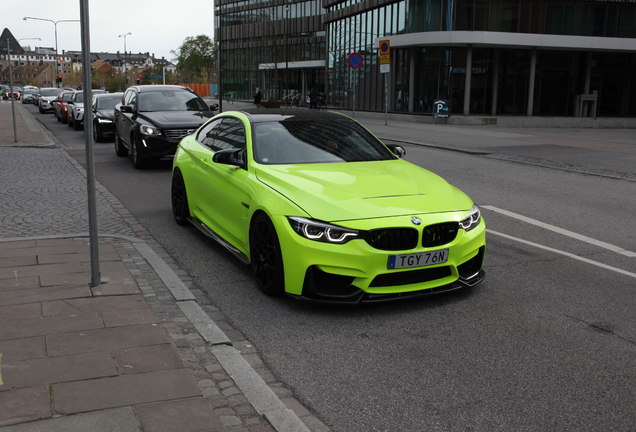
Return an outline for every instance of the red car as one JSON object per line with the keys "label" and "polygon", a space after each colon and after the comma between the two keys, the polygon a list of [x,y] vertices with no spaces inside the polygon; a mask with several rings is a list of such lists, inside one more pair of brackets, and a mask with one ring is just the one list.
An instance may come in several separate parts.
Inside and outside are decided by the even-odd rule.
{"label": "red car", "polygon": [[68,122],[68,115],[67,106],[70,99],[74,91],[61,91],[53,102],[52,104],[56,118],[59,122],[66,123]]}

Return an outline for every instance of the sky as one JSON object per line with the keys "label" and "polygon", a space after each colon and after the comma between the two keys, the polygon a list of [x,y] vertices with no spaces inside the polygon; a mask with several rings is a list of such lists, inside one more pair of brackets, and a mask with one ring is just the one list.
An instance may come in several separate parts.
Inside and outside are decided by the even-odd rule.
{"label": "sky", "polygon": [[[88,0],[90,32],[90,52],[124,52],[124,38],[127,52],[153,54],[157,57],[173,61],[175,57],[170,51],[176,51],[186,38],[204,35],[214,39],[214,0]],[[80,19],[80,0],[21,0],[8,7],[2,7],[0,14],[0,34],[4,28],[8,28],[16,39],[27,39],[19,41],[22,46],[55,48],[55,26],[53,22],[34,20],[22,20],[27,16],[55,21]],[[81,51],[81,29],[80,22],[57,22],[58,52],[67,51]],[[126,38],[118,36],[131,32]],[[40,38],[42,41],[30,40],[30,38]]]}

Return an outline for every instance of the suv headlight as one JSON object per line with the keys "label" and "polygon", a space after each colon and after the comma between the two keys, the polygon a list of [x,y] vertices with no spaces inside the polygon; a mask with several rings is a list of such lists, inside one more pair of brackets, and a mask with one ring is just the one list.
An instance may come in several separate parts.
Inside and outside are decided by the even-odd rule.
{"label": "suv headlight", "polygon": [[157,126],[146,124],[141,124],[140,129],[141,133],[148,135],[161,135],[161,130],[156,127]]}
{"label": "suv headlight", "polygon": [[345,228],[329,224],[322,222],[301,217],[288,217],[288,218],[293,229],[300,235],[308,239],[321,242],[329,243],[342,244],[359,237],[359,231]]}
{"label": "suv headlight", "polygon": [[481,220],[481,215],[479,207],[477,205],[473,205],[467,217],[459,222],[459,226],[466,231],[469,231],[478,226]]}

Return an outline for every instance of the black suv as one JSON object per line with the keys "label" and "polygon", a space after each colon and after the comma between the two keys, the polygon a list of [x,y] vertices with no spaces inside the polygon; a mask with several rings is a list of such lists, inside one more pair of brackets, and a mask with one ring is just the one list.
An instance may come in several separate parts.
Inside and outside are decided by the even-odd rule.
{"label": "black suv", "polygon": [[172,158],[181,139],[185,136],[193,132],[209,118],[214,115],[213,111],[219,108],[216,104],[209,106],[193,91],[187,87],[172,85],[141,85],[128,88],[125,92],[120,103],[115,106],[114,113],[115,139],[115,151],[118,156],[127,157],[129,150],[132,154],[134,168],[143,168],[149,159],[161,159]]}

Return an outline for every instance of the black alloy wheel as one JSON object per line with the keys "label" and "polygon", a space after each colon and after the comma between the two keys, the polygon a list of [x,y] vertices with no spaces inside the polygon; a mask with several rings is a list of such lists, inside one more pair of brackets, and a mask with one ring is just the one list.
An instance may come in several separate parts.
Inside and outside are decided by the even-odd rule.
{"label": "black alloy wheel", "polygon": [[73,119],[73,129],[77,131],[81,129],[82,124],[77,121],[77,119]]}
{"label": "black alloy wheel", "polygon": [[128,154],[128,150],[124,145],[122,141],[116,128],[115,129],[115,133],[114,142],[116,155],[120,157],[126,157]]}
{"label": "black alloy wheel", "polygon": [[58,116],[57,111],[55,111],[56,120],[59,122],[62,122],[62,120],[61,116]]}
{"label": "black alloy wheel", "polygon": [[131,137],[131,149],[134,169],[144,169],[147,164],[146,159],[142,157],[139,153],[139,144],[137,139],[134,134]]}
{"label": "black alloy wheel", "polygon": [[280,245],[275,228],[267,215],[261,213],[254,217],[250,231],[250,244],[251,266],[259,289],[268,295],[274,296],[283,294],[285,290],[284,285],[284,269]]}
{"label": "black alloy wheel", "polygon": [[73,127],[72,116],[69,111],[68,117],[67,124],[69,127]]}
{"label": "black alloy wheel", "polygon": [[186,225],[190,216],[189,211],[188,202],[185,184],[182,173],[179,169],[175,169],[172,178],[171,189],[172,209],[174,218],[177,224],[182,225]]}

